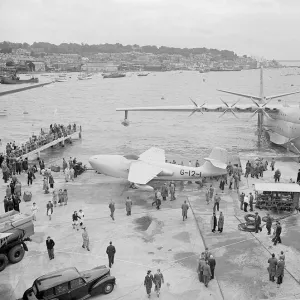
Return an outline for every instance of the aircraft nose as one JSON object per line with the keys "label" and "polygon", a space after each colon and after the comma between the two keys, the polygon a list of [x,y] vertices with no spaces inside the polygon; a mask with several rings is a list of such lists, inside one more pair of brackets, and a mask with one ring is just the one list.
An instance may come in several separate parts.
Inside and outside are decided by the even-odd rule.
{"label": "aircraft nose", "polygon": [[113,164],[113,156],[109,155],[96,155],[89,158],[89,162],[93,169],[100,173],[106,174],[109,168],[111,168]]}

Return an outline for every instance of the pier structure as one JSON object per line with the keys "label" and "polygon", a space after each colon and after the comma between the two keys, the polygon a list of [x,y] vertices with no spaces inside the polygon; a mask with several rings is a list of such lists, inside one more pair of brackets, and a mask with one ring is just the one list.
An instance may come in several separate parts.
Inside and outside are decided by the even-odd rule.
{"label": "pier structure", "polygon": [[38,148],[32,149],[32,151],[30,147],[28,148],[28,152],[19,156],[16,156],[23,159],[31,157],[35,155],[37,155],[39,158],[40,156],[41,151],[45,150],[58,144],[60,144],[63,148],[66,140],[72,140],[73,138],[77,138],[81,139],[81,131],[82,133],[81,125],[78,131],[73,131],[69,133],[68,134],[53,140],[43,145],[39,145]]}
{"label": "pier structure", "polygon": [[46,130],[41,129],[41,135],[37,136],[33,134],[29,139],[29,140],[23,143],[15,149],[11,150],[6,149],[6,154],[10,157],[19,158],[23,159],[33,157],[36,155],[40,157],[41,150],[42,151],[59,144],[64,147],[66,141],[70,141],[77,138],[81,139],[82,135],[82,127],[74,125],[69,125],[66,127],[62,126],[64,130],[60,129],[56,131]]}

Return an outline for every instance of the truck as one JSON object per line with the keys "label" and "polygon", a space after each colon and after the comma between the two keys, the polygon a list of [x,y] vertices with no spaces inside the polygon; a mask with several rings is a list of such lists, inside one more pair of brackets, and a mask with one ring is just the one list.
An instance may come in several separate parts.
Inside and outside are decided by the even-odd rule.
{"label": "truck", "polygon": [[13,210],[0,215],[0,272],[5,269],[9,262],[13,264],[20,262],[23,258],[25,254],[25,251],[29,251],[25,241],[31,241],[30,237],[34,234],[34,226],[32,216],[20,213]]}

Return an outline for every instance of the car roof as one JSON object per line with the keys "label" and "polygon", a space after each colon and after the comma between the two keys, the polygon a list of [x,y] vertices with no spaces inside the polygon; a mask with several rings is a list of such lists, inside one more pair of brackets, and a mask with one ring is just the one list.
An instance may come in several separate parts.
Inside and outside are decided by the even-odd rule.
{"label": "car roof", "polygon": [[39,291],[43,291],[56,286],[63,283],[70,281],[79,277],[81,277],[80,273],[78,271],[75,267],[71,268],[67,268],[58,270],[47,274],[40,277],[35,280],[36,285]]}

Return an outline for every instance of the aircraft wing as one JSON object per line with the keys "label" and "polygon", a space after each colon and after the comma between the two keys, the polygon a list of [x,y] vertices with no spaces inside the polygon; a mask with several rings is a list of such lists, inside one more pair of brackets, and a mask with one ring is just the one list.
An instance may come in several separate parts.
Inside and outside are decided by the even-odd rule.
{"label": "aircraft wing", "polygon": [[271,96],[267,96],[266,98],[267,100],[274,99],[286,96],[295,94],[300,93],[300,91],[295,91],[295,92],[280,94],[275,95]]}
{"label": "aircraft wing", "polygon": [[139,160],[146,162],[160,162],[165,163],[165,151],[162,149],[154,147],[151,148],[147,150],[139,156]]}
{"label": "aircraft wing", "polygon": [[190,112],[194,110],[195,108],[195,106],[189,105],[183,105],[181,106],[162,106],[144,107],[118,108],[117,107],[116,111],[171,111],[186,112]]}
{"label": "aircraft wing", "polygon": [[145,162],[141,161],[135,161],[133,162],[132,162],[130,167],[128,177],[128,181],[139,184],[146,184],[155,177],[162,171],[162,168],[154,166]]}
{"label": "aircraft wing", "polygon": [[44,83],[32,85],[25,87],[17,89],[9,90],[1,92],[0,93],[0,97],[3,96],[10,94],[21,92],[27,90],[36,88],[51,84],[52,83],[54,82],[47,82],[45,83]]}
{"label": "aircraft wing", "polygon": [[234,95],[243,97],[257,100],[261,100],[261,98],[256,96],[245,94],[234,92],[223,90],[219,90],[218,88],[218,91]]}

